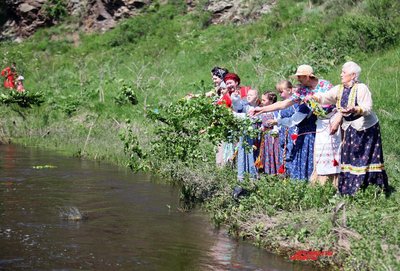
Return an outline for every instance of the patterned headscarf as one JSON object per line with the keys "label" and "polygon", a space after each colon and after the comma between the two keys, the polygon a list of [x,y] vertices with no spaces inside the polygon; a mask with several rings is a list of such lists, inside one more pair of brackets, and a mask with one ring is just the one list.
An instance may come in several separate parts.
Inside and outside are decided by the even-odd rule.
{"label": "patterned headscarf", "polygon": [[214,67],[211,71],[213,75],[218,77],[223,80],[224,80],[225,76],[228,74],[228,70],[223,68],[218,67]]}

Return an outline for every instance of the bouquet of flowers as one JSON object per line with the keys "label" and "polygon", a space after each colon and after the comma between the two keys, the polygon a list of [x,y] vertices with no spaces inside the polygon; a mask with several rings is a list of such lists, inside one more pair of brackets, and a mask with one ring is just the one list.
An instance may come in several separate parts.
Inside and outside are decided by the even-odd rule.
{"label": "bouquet of flowers", "polygon": [[308,96],[307,98],[303,100],[312,111],[315,116],[323,118],[327,115],[325,110],[320,103],[315,100],[312,96]]}
{"label": "bouquet of flowers", "polygon": [[300,87],[298,87],[294,89],[293,97],[294,96],[295,97],[297,102],[303,102],[310,108],[314,115],[321,118],[325,118],[327,114],[327,112],[322,106],[313,96],[314,92],[309,92],[306,88]]}

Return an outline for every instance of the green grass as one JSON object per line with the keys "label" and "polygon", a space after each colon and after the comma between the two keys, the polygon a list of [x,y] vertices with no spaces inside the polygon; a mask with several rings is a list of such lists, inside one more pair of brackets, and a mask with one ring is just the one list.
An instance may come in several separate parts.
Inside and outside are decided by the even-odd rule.
{"label": "green grass", "polygon": [[[386,167],[394,193],[387,197],[371,188],[353,198],[335,198],[332,187],[314,187],[264,177],[258,184],[248,183],[250,195],[239,202],[231,200],[230,192],[235,183],[235,174],[229,169],[218,171],[211,162],[199,162],[189,168],[184,162],[173,162],[156,157],[148,158],[160,168],[159,173],[183,185],[182,197],[189,202],[202,201],[215,222],[227,225],[232,233],[252,240],[259,245],[287,255],[298,249],[314,249],[335,250],[336,254],[332,259],[321,260],[321,264],[334,264],[348,270],[395,270],[399,268],[399,235],[396,223],[399,219],[400,159],[399,110],[400,86],[399,2],[394,0],[362,1],[343,0],[321,1],[305,1],[281,0],[273,11],[255,22],[240,26],[228,25],[207,25],[206,20],[209,15],[198,10],[193,14],[186,14],[181,5],[152,6],[143,15],[121,22],[117,28],[103,34],[80,34],[79,45],[75,46],[72,34],[77,30],[73,20],[63,25],[38,31],[34,36],[21,44],[4,42],[0,44],[2,67],[14,60],[26,79],[25,88],[31,91],[42,91],[45,95],[45,102],[40,108],[26,109],[3,105],[0,114],[0,135],[3,140],[50,149],[85,158],[111,161],[120,165],[128,165],[128,157],[123,150],[124,144],[119,138],[120,131],[129,126],[145,151],[154,137],[155,123],[146,118],[144,109],[150,105],[165,104],[175,101],[189,92],[204,92],[211,88],[210,69],[216,65],[224,66],[239,74],[244,85],[250,85],[262,91],[274,88],[275,83],[293,73],[298,65],[306,63],[313,65],[317,74],[338,85],[341,66],[346,60],[353,59],[363,67],[362,80],[368,84],[373,94],[374,108],[380,119]],[[140,100],[137,105],[115,103],[115,97],[121,94],[127,84]],[[343,201],[346,208],[337,212],[338,219],[332,222],[334,208]]]}

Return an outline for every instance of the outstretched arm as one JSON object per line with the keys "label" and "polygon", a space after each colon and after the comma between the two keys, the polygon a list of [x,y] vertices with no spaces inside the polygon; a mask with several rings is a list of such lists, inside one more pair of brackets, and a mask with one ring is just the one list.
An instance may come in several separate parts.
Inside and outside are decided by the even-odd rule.
{"label": "outstretched arm", "polygon": [[297,125],[303,121],[307,116],[309,114],[307,114],[300,112],[296,112],[296,113],[291,116],[292,117],[284,118],[278,118],[277,121],[276,120],[278,126],[291,127],[293,127]]}
{"label": "outstretched arm", "polygon": [[249,115],[252,116],[257,115],[263,113],[270,112],[287,108],[293,105],[294,105],[295,102],[290,99],[285,99],[287,100],[280,101],[270,105],[261,107],[257,107],[249,111]]}
{"label": "outstretched arm", "polygon": [[313,99],[319,103],[323,105],[334,104],[332,105],[336,104],[339,87],[340,86],[335,86],[328,91],[324,93],[317,93],[312,96]]}

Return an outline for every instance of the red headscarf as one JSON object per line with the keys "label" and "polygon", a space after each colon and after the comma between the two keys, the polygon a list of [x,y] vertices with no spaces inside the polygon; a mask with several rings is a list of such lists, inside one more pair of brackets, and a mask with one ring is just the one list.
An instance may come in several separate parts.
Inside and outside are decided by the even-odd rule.
{"label": "red headscarf", "polygon": [[237,74],[233,73],[229,73],[227,74],[226,74],[224,78],[224,82],[227,82],[229,80],[233,80],[238,83],[239,86],[240,84],[240,78]]}

